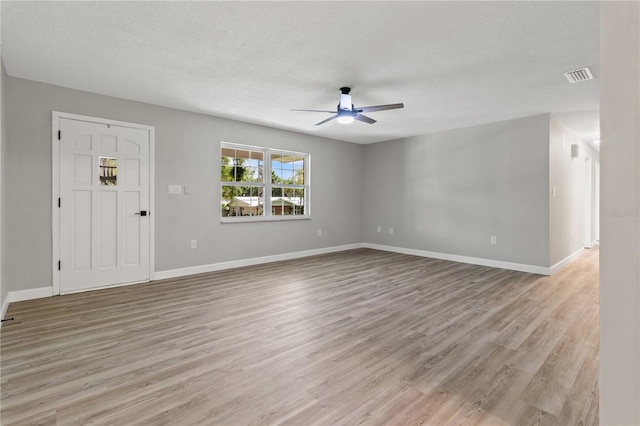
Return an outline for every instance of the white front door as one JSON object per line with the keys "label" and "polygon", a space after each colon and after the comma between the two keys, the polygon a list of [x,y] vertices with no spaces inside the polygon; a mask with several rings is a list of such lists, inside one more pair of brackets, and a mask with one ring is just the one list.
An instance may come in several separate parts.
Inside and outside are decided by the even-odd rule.
{"label": "white front door", "polygon": [[61,293],[85,290],[93,288],[150,280],[150,138],[150,130],[73,119],[59,118],[59,129],[59,288]]}

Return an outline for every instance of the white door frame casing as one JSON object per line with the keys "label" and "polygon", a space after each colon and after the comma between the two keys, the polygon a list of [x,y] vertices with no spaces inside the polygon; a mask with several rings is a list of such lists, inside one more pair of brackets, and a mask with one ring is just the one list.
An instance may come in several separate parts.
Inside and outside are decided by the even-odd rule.
{"label": "white door frame casing", "polygon": [[591,157],[585,155],[584,162],[584,196],[583,205],[584,213],[583,211],[584,221],[584,248],[591,248],[595,239],[592,233],[593,216],[592,211],[593,196],[592,173],[592,161]]}
{"label": "white door frame casing", "polygon": [[56,111],[52,111],[52,219],[52,291],[53,295],[61,294],[60,285],[60,272],[58,268],[58,262],[60,258],[60,212],[58,201],[60,194],[60,147],[58,137],[61,119],[68,119],[145,130],[149,132],[149,209],[151,213],[149,217],[149,281],[154,281],[155,257],[155,194],[155,127],[133,123],[100,118]]}

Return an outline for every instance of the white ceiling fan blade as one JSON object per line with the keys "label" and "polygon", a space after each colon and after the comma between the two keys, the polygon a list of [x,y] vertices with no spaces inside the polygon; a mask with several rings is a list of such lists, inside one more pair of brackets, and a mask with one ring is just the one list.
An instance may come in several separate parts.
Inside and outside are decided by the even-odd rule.
{"label": "white ceiling fan blade", "polygon": [[404,103],[397,103],[395,104],[380,105],[374,106],[360,107],[355,109],[358,112],[370,112],[386,110],[402,108],[404,107]]}
{"label": "white ceiling fan blade", "polygon": [[336,114],[337,112],[338,111],[320,110],[316,110],[298,109],[290,109],[290,111],[297,112],[316,112],[331,113]]}
{"label": "white ceiling fan blade", "polygon": [[373,124],[377,121],[369,117],[365,116],[361,114],[356,114],[354,117],[355,121],[356,120],[370,124]]}
{"label": "white ceiling fan blade", "polygon": [[315,124],[315,126],[317,126],[325,123],[332,120],[336,119],[338,116],[337,114],[333,116],[320,122]]}

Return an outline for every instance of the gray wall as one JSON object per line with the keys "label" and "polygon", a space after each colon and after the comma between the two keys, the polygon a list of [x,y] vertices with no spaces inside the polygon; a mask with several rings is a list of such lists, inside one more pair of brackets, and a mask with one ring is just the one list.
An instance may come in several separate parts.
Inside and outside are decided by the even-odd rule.
{"label": "gray wall", "polygon": [[[7,133],[4,216],[8,225],[3,237],[9,249],[5,253],[6,286],[12,291],[51,286],[52,255],[51,194],[51,111],[53,110],[156,126],[156,204],[154,213],[156,221],[156,271],[160,271],[362,242],[361,225],[362,210],[360,198],[362,172],[363,146],[305,135],[79,91],[11,77],[6,77]],[[306,220],[236,224],[220,224],[219,177],[219,150],[221,141],[249,144],[311,153],[311,197],[312,219]],[[167,195],[168,184],[187,185],[190,195]],[[190,249],[190,239],[198,239],[198,249]],[[317,236],[317,228],[322,228],[322,237]]]}
{"label": "gray wall", "polygon": [[6,272],[4,265],[6,265],[4,260],[5,252],[5,215],[2,213],[6,205],[5,198],[5,177],[6,169],[5,164],[6,154],[5,154],[7,143],[6,132],[5,113],[6,109],[5,104],[5,89],[6,73],[0,55],[0,310],[4,305],[8,291],[5,278]]}
{"label": "gray wall", "polygon": [[[600,101],[601,153],[600,291],[600,423],[606,425],[640,425],[640,227],[638,214],[640,203],[640,2],[603,2],[601,6],[601,73],[600,77],[601,95]],[[605,214],[607,210],[622,212],[613,216]]]}
{"label": "gray wall", "polygon": [[[599,153],[579,138],[577,134],[568,128],[556,117],[552,113],[550,123],[549,150],[550,188],[556,188],[556,195],[550,190],[550,225],[549,229],[550,237],[550,262],[552,266],[584,247],[586,235],[586,221],[585,190],[587,186],[585,179],[585,156],[591,158],[590,164],[592,185],[591,198],[592,202],[590,207],[592,218],[595,218],[595,187],[596,165],[599,160]],[[571,148],[573,144],[578,145],[579,157],[572,157]],[[595,235],[595,229],[592,229],[591,235]],[[590,242],[596,238],[590,238]]]}
{"label": "gray wall", "polygon": [[[365,146],[364,196],[364,241],[369,243],[495,260],[545,267],[549,267],[549,200],[548,193],[549,171],[549,114],[541,115],[369,145]],[[490,245],[490,236],[497,236],[497,245]],[[382,232],[377,232],[377,226],[382,226]],[[391,226],[395,234],[388,234]]]}

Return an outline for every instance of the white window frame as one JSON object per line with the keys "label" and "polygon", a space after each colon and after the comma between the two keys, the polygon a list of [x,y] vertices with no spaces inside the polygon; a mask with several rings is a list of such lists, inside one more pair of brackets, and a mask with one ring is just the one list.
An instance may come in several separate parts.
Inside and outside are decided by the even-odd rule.
{"label": "white window frame", "polygon": [[[223,216],[220,209],[220,219],[221,223],[236,223],[253,222],[295,220],[307,220],[311,218],[310,199],[310,154],[301,152],[226,142],[222,142],[218,154],[220,157],[223,148],[246,150],[262,152],[264,160],[264,174],[265,180],[262,184],[264,197],[263,215],[255,216]],[[275,154],[297,156],[303,158],[304,175],[304,182],[303,186],[304,192],[303,204],[304,208],[304,214],[300,215],[276,215],[272,214],[272,210],[271,195],[273,186],[285,188],[299,188],[299,185],[275,184],[271,183],[271,154]],[[218,189],[218,200],[222,202],[222,186],[253,186],[245,182],[222,182],[220,169],[218,169],[218,178],[220,182]],[[220,168],[219,160],[218,164]]]}

